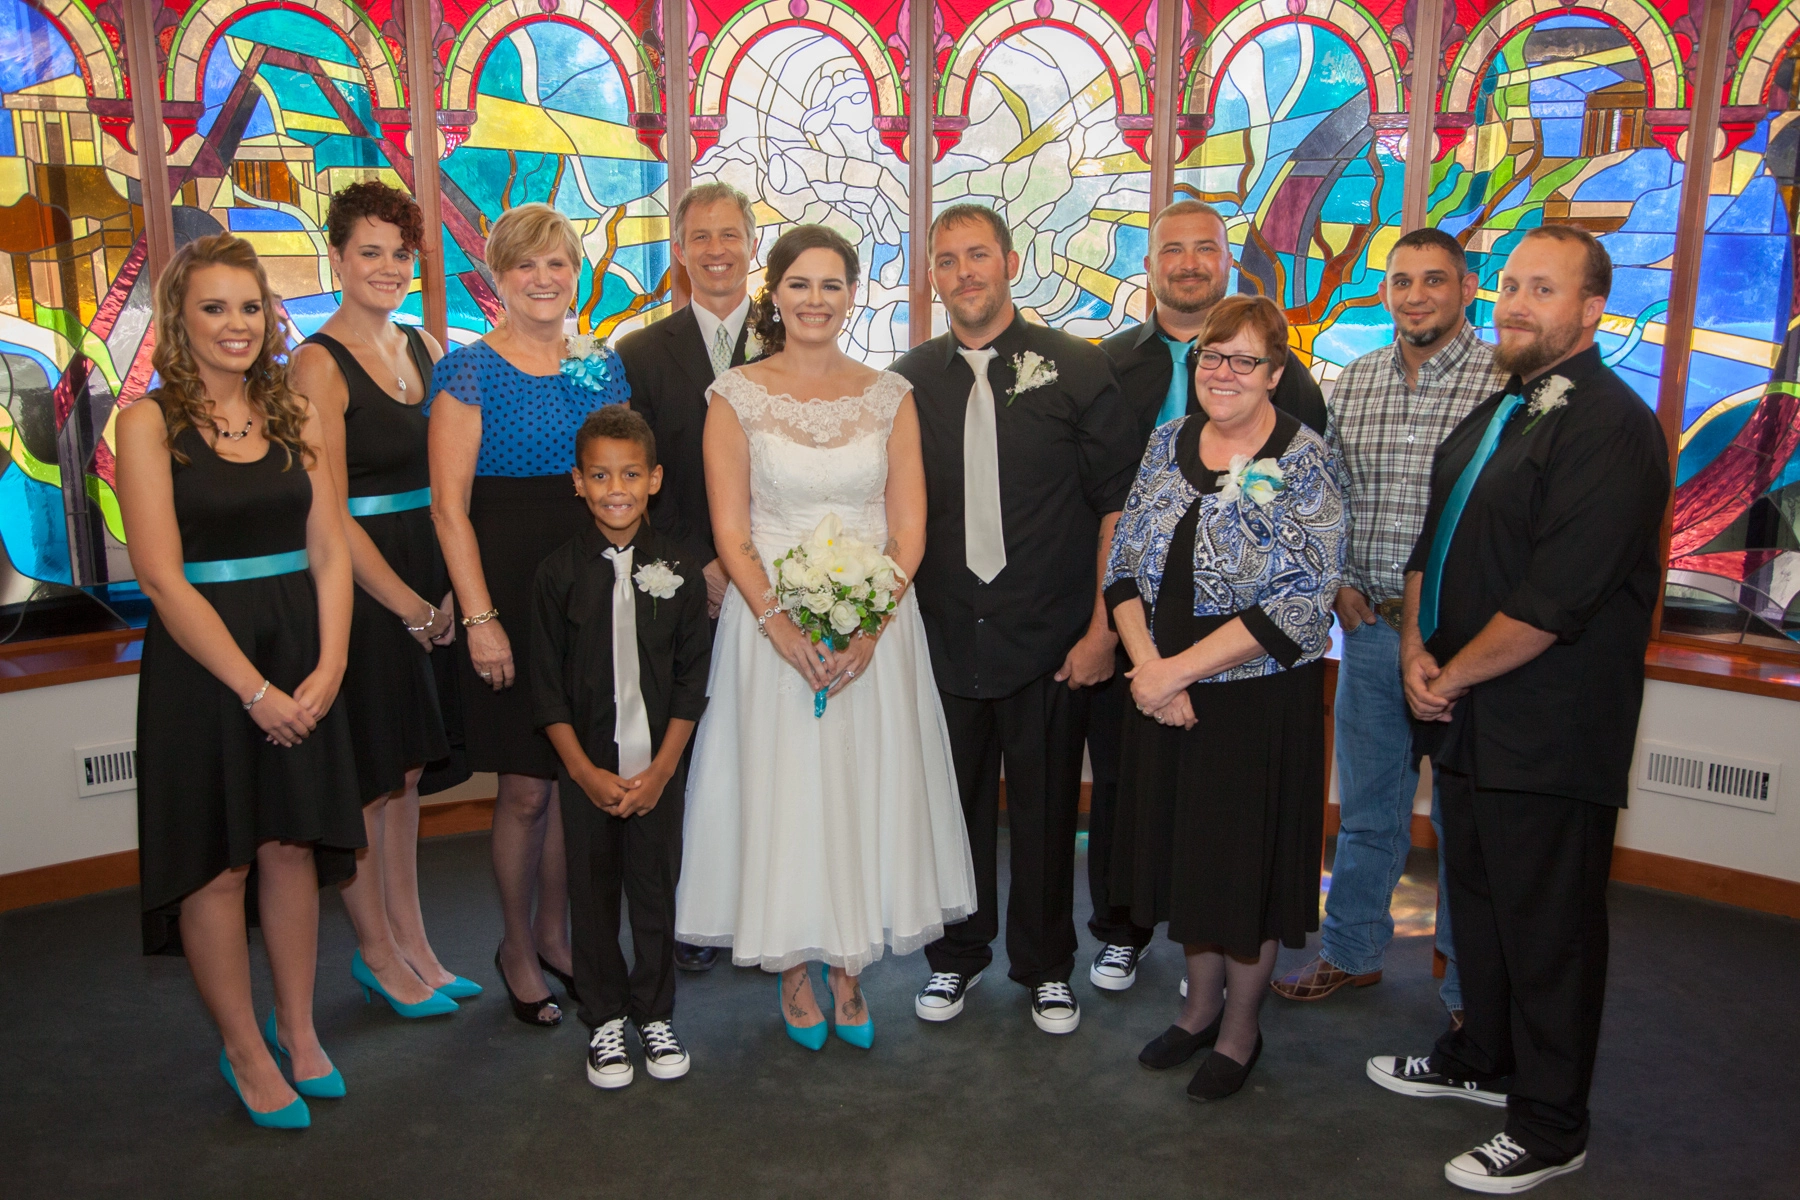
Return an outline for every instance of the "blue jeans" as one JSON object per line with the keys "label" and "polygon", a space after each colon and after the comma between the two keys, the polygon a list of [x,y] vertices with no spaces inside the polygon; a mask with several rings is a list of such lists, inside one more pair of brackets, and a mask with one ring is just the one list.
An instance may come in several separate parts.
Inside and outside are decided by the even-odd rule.
{"label": "blue jeans", "polygon": [[[1411,848],[1411,820],[1419,776],[1399,670],[1399,635],[1379,617],[1344,635],[1335,702],[1335,751],[1341,811],[1341,821],[1322,931],[1322,956],[1334,967],[1354,975],[1378,971],[1395,928],[1389,907]],[[1462,1009],[1445,887],[1439,806],[1434,778],[1431,820],[1440,840],[1435,945],[1449,962],[1439,996],[1448,1009]]]}

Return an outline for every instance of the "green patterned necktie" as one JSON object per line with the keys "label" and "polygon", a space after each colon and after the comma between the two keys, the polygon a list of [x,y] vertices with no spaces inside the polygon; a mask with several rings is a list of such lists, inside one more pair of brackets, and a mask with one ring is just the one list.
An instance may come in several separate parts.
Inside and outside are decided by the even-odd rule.
{"label": "green patterned necktie", "polygon": [[716,330],[710,350],[710,356],[716,377],[722,374],[730,368],[734,348],[725,326],[721,323]]}

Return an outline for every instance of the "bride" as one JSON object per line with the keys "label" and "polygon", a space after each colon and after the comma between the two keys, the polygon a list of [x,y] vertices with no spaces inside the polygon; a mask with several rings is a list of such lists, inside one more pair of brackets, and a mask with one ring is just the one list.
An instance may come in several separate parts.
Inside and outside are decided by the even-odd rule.
{"label": "bride", "polygon": [[[867,1048],[873,1027],[856,977],[888,947],[902,955],[922,947],[975,909],[975,885],[941,705],[932,675],[919,610],[909,586],[877,636],[855,635],[842,653],[814,643],[774,604],[769,565],[835,512],[848,534],[886,551],[910,580],[925,548],[926,496],[918,420],[907,380],[857,363],[837,347],[860,278],[856,251],[823,225],[793,227],[775,242],[751,319],[766,356],[720,376],[710,388],[703,461],[717,547],[732,584],[719,619],[706,712],[697,731],[688,791],[676,937],[693,945],[732,946],[734,963],[780,973],[780,1007],[791,1038],[810,1049],[823,1048],[828,1026],[808,967],[823,961],[839,1037]],[[828,689],[826,711],[815,718],[814,693]]]}

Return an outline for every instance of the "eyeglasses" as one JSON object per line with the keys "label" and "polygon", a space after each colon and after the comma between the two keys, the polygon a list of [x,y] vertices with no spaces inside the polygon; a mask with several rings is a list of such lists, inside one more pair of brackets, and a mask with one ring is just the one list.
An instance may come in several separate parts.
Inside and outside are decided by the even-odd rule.
{"label": "eyeglasses", "polygon": [[1198,357],[1198,367],[1202,370],[1213,371],[1223,362],[1228,362],[1233,373],[1240,376],[1247,376],[1253,373],[1258,366],[1271,362],[1269,358],[1239,354],[1226,356],[1212,350],[1202,350]]}

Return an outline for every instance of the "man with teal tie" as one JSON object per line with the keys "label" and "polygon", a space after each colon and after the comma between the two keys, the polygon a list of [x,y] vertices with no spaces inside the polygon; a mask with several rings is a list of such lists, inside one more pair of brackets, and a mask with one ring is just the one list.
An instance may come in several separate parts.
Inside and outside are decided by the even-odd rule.
{"label": "man with teal tie", "polygon": [[[1214,305],[1224,297],[1234,263],[1224,219],[1211,205],[1187,199],[1164,207],[1149,223],[1145,268],[1155,305],[1151,318],[1100,343],[1119,378],[1124,411],[1135,424],[1136,443],[1146,446],[1156,427],[1200,411],[1192,391],[1197,335]],[[1090,969],[1090,982],[1099,989],[1122,992],[1135,982],[1136,962],[1150,942],[1151,931],[1131,925],[1126,907],[1110,905],[1106,893],[1110,855],[1112,810],[1118,784],[1119,736],[1129,682],[1123,678],[1130,665],[1121,648],[1112,679],[1094,688],[1089,718],[1088,751],[1093,774],[1089,819],[1088,872],[1093,912],[1088,929],[1103,944]],[[1291,349],[1271,402],[1323,436],[1328,413],[1320,387]]]}
{"label": "man with teal tie", "polygon": [[1402,1095],[1456,1097],[1508,1109],[1504,1132],[1445,1164],[1447,1180],[1472,1191],[1511,1195],[1584,1165],[1589,1126],[1587,1105],[1604,997],[1608,949],[1605,895],[1618,810],[1626,803],[1652,615],[1660,587],[1660,527],[1671,486],[1665,437],[1651,407],[1604,364],[1594,338],[1611,285],[1612,263],[1594,236],[1575,228],[1545,225],[1522,237],[1503,268],[1494,309],[1497,369],[1512,374],[1506,388],[1474,409],[1436,452],[1427,517],[1407,567],[1401,653],[1402,684],[1420,731],[1417,748],[1438,763],[1447,885],[1466,1018],[1425,1057],[1377,1056],[1366,1064],[1371,1080]]}

